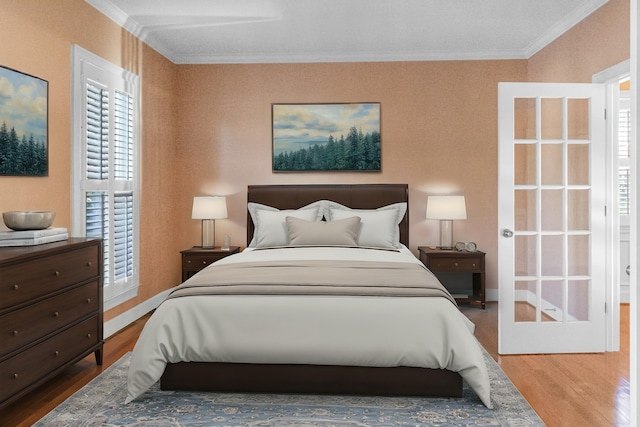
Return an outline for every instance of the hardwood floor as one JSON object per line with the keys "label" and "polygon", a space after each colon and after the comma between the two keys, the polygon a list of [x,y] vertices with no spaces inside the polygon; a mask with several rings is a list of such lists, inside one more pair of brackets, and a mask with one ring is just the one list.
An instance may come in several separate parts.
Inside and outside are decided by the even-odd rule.
{"label": "hardwood floor", "polygon": [[[497,303],[488,303],[486,310],[464,306],[460,308],[476,325],[476,335],[481,343],[498,363],[548,426],[629,426],[629,305],[621,305],[621,352],[599,354],[499,356],[497,352]],[[96,366],[93,355],[86,358],[37,390],[0,411],[0,426],[6,427],[31,425],[100,373],[127,352],[132,350],[136,340],[147,318],[146,316],[108,339],[105,344],[104,363],[101,367]]]}

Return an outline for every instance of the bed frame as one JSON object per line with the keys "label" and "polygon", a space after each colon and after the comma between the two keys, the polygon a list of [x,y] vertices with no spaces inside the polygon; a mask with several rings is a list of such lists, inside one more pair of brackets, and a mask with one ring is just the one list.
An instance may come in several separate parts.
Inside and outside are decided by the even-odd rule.
{"label": "bed frame", "polygon": [[[161,390],[188,390],[230,392],[324,393],[341,394],[424,396],[462,397],[462,378],[458,373],[446,370],[405,367],[393,367],[389,368],[344,366],[277,364],[259,364],[180,362],[167,365],[161,380]],[[404,184],[365,184],[339,185],[260,185],[248,186],[248,202],[255,202],[283,209],[296,209],[318,200],[328,199],[356,209],[373,209],[393,203],[408,202],[408,186]],[[409,242],[409,210],[400,224],[400,241],[407,247]],[[247,242],[251,241],[254,229],[251,217],[247,213]]]}

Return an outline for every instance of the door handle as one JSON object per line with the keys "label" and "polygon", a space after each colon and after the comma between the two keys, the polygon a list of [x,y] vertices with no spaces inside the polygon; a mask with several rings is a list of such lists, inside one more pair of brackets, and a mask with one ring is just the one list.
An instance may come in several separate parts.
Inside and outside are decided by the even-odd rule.
{"label": "door handle", "polygon": [[626,273],[629,277],[630,275],[630,265],[628,265],[625,270]]}
{"label": "door handle", "polygon": [[512,237],[514,233],[509,229],[504,229],[502,232],[502,236],[506,238],[508,238]]}

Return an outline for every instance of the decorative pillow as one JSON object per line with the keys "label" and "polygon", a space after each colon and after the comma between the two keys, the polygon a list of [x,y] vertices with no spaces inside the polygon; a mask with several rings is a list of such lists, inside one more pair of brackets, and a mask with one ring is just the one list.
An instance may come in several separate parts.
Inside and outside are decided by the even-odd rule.
{"label": "decorative pillow", "polygon": [[289,244],[293,246],[357,246],[357,237],[360,227],[361,219],[356,216],[330,222],[324,221],[308,221],[290,216],[286,216],[286,220],[288,228],[289,240]]}
{"label": "decorative pillow", "polygon": [[[285,216],[289,215],[299,217],[306,219],[318,221],[322,220],[324,213],[323,202],[318,201],[295,210],[280,210],[270,206],[252,202],[249,202],[247,206],[254,225],[254,231],[253,238],[247,247],[258,247],[258,240],[262,241],[266,244],[260,247],[266,247],[269,239],[266,235],[279,234],[278,231],[284,232],[284,239],[285,243],[276,246],[280,246],[287,245],[288,237],[286,234]],[[267,211],[282,214],[280,222],[276,225],[277,231],[272,230],[268,230],[268,228],[273,228],[274,224],[270,221],[278,218],[263,215],[263,221],[261,225],[258,220],[258,212]],[[291,213],[303,211],[308,211],[300,215]],[[279,238],[278,241],[284,240]]]}
{"label": "decorative pillow", "polygon": [[331,221],[355,215],[360,217],[362,223],[358,238],[358,244],[361,246],[366,246],[388,248],[400,248],[400,231],[398,226],[404,217],[408,205],[404,202],[389,205],[373,210],[366,210],[352,209],[336,202],[328,201],[323,201],[325,208],[325,217],[327,221]]}

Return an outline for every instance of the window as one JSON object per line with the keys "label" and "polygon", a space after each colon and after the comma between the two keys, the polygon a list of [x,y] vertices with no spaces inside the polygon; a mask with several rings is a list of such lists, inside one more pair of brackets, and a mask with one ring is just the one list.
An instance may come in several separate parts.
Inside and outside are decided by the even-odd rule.
{"label": "window", "polygon": [[73,124],[72,235],[103,238],[104,258],[104,287],[105,311],[137,295],[138,281],[139,189],[139,152],[138,117],[139,101],[138,76],[115,65],[75,45],[73,49],[73,77],[72,82]]}
{"label": "window", "polygon": [[630,167],[631,143],[631,116],[629,91],[620,91],[618,114],[618,130],[617,134],[618,148],[618,182],[619,198],[618,205],[620,215],[628,216],[630,207],[629,192]]}

